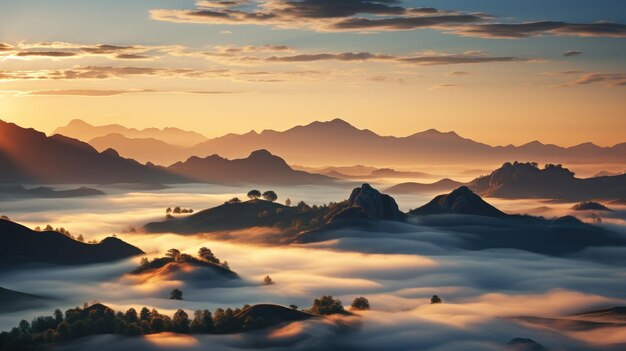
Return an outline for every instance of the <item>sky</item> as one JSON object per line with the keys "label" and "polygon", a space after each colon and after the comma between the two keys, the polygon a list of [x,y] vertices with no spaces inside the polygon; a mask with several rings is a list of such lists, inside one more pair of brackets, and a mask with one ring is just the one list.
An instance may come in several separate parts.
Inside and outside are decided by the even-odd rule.
{"label": "sky", "polygon": [[173,126],[200,132],[209,137],[265,129],[283,130],[298,124],[340,117],[358,127],[370,129],[380,134],[403,136],[426,129],[453,130],[463,136],[495,145],[521,144],[534,140],[568,146],[590,141],[606,147],[626,141],[626,3],[619,0],[527,0],[431,0],[273,0],[267,1],[119,0],[97,1],[75,0],[0,1],[0,118],[48,132],[78,117],[93,124],[117,123],[136,128]]}

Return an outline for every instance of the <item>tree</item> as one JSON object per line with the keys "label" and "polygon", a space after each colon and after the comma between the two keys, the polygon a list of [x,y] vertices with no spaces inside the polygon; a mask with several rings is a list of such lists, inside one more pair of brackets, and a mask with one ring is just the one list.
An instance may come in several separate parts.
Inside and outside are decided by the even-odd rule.
{"label": "tree", "polygon": [[370,305],[368,299],[364,297],[358,297],[353,300],[353,301],[351,305],[351,309],[354,310],[368,310],[370,309]]}
{"label": "tree", "polygon": [[289,307],[293,310],[297,310],[298,308],[298,306],[294,304],[290,304]]}
{"label": "tree", "polygon": [[274,283],[272,279],[268,274],[264,279],[264,284],[267,285],[273,285]]}
{"label": "tree", "polygon": [[285,201],[285,206],[290,207],[292,203],[293,202],[289,199],[291,198],[287,198]]}
{"label": "tree", "polygon": [[166,210],[166,215],[169,214],[171,214],[172,210],[171,206],[170,208],[169,206]]}
{"label": "tree", "polygon": [[145,266],[149,264],[149,259],[146,257],[142,257],[140,261],[140,266]]}
{"label": "tree", "polygon": [[343,313],[344,311],[343,305],[339,299],[335,299],[329,295],[325,295],[318,299],[315,299],[311,308],[311,312],[315,314],[322,315],[328,315],[332,314]]}
{"label": "tree", "polygon": [[261,193],[259,190],[253,189],[248,192],[247,195],[249,199],[254,200],[258,199],[261,197]]}
{"label": "tree", "polygon": [[57,333],[59,334],[59,338],[62,340],[66,340],[70,339],[72,330],[70,324],[64,321],[57,326]]}
{"label": "tree", "polygon": [[57,325],[63,321],[63,313],[60,309],[56,309],[54,312],[54,318]]}
{"label": "tree", "polygon": [[431,304],[437,304],[442,303],[442,299],[436,295],[433,295],[431,299]]}
{"label": "tree", "polygon": [[210,263],[219,264],[220,260],[213,254],[211,250],[205,247],[203,247],[199,249],[198,256]]}
{"label": "tree", "polygon": [[262,196],[265,200],[273,202],[277,200],[278,198],[277,194],[274,191],[270,190],[269,191],[265,191]]}
{"label": "tree", "polygon": [[169,249],[166,253],[166,257],[167,256],[171,258],[175,261],[176,261],[180,258],[181,252],[177,249],[171,248],[173,249]]}
{"label": "tree", "polygon": [[177,206],[177,207],[174,208],[173,213],[178,214],[182,213],[181,212],[181,208]]}
{"label": "tree", "polygon": [[125,317],[126,322],[130,324],[131,323],[137,322],[139,320],[137,312],[133,307],[129,308],[125,314],[124,319]]}
{"label": "tree", "polygon": [[226,204],[232,204],[241,203],[241,200],[237,197],[233,197],[233,198],[227,201]]}
{"label": "tree", "polygon": [[179,333],[188,333],[189,331],[189,327],[190,321],[189,323],[188,315],[184,310],[180,309],[178,310],[177,310],[172,319],[173,326],[174,330],[175,331]]}
{"label": "tree", "polygon": [[85,241],[83,235],[81,234],[79,234],[76,239],[76,240],[80,242],[84,242]]}
{"label": "tree", "polygon": [[183,292],[179,289],[174,289],[170,294],[170,299],[177,300],[183,300]]}

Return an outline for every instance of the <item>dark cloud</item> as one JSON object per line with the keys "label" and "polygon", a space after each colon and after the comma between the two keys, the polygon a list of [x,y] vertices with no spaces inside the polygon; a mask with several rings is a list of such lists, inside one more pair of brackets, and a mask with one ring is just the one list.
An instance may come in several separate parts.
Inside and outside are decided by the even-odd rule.
{"label": "dark cloud", "polygon": [[564,57],[569,57],[581,55],[584,52],[578,51],[568,51],[564,53],[563,54]]}
{"label": "dark cloud", "polygon": [[521,62],[530,61],[530,59],[510,56],[490,56],[480,52],[470,52],[458,54],[428,54],[417,56],[398,56],[365,52],[353,53],[347,52],[345,53],[326,53],[302,54],[287,56],[273,56],[266,58],[266,61],[273,62],[305,62],[335,60],[340,61],[362,61],[375,60],[393,62],[402,64],[419,65],[426,66],[460,64],[484,63],[507,62]]}
{"label": "dark cloud", "polygon": [[118,59],[150,59],[151,57],[149,56],[133,54],[121,54],[114,56]]}
{"label": "dark cloud", "polygon": [[454,14],[450,15],[410,17],[377,18],[373,19],[367,18],[350,18],[334,23],[330,28],[341,30],[408,30],[420,28],[427,28],[452,23],[469,23],[482,21],[484,19],[481,15],[463,14]]}
{"label": "dark cloud", "polygon": [[626,25],[622,24],[607,22],[601,22],[586,24],[571,23],[554,21],[539,21],[535,22],[504,24],[500,23],[486,24],[479,24],[457,27],[455,28],[451,27],[451,31],[460,35],[487,38],[508,38],[512,39],[545,35],[566,36],[591,37],[626,37]]}
{"label": "dark cloud", "polygon": [[77,56],[78,54],[74,52],[54,51],[21,51],[16,54],[16,56],[25,57],[35,56],[50,57],[70,57]]}
{"label": "dark cloud", "polygon": [[452,71],[454,72],[450,72],[446,75],[453,76],[465,76],[470,75],[470,73],[465,71]]}

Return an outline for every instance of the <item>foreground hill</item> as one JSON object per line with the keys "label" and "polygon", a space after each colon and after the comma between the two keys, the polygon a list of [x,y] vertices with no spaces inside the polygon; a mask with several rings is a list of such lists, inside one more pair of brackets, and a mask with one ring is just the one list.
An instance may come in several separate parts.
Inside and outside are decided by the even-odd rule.
{"label": "foreground hill", "polygon": [[167,170],[180,176],[198,181],[222,184],[247,184],[280,185],[327,184],[334,184],[334,179],[327,176],[294,170],[281,158],[272,154],[266,150],[255,150],[247,158],[230,160],[216,155],[209,156],[205,158],[193,157],[184,162],[179,162],[167,167]]}
{"label": "foreground hill", "polygon": [[256,149],[267,149],[284,157],[292,163],[312,165],[327,164],[346,164],[413,165],[421,163],[437,164],[489,162],[504,162],[511,159],[533,159],[543,163],[556,162],[586,162],[590,163],[609,162],[617,162],[626,163],[626,142],[612,147],[601,147],[588,143],[568,148],[543,144],[536,141],[520,146],[492,146],[461,137],[453,132],[440,132],[433,129],[417,133],[404,137],[381,136],[367,129],[359,129],[340,119],[335,119],[327,122],[314,122],[304,126],[297,126],[284,131],[265,130],[259,133],[253,131],[243,134],[230,134],[203,142],[190,149],[189,155],[200,155],[214,153],[227,157],[241,157]]}
{"label": "foreground hill", "polygon": [[53,134],[59,134],[78,139],[87,142],[95,138],[102,137],[111,134],[120,134],[127,138],[137,138],[142,139],[149,138],[163,141],[168,144],[176,146],[189,147],[207,140],[204,136],[198,133],[175,128],[162,128],[164,129],[153,128],[139,129],[129,128],[116,124],[100,126],[94,126],[79,119],[74,119],[67,125],[56,129]]}
{"label": "foreground hill", "polygon": [[222,205],[179,218],[169,218],[164,221],[148,223],[144,227],[145,231],[151,233],[171,232],[183,234],[227,231],[234,231],[256,227],[262,227],[276,229],[285,234],[291,234],[319,228],[331,223],[341,223],[345,224],[364,221],[377,221],[381,220],[400,221],[405,218],[405,214],[400,211],[394,199],[387,195],[379,192],[367,183],[353,190],[348,200],[321,206],[309,206],[303,202],[295,206],[288,206],[264,200],[252,200],[244,202],[228,202]]}
{"label": "foreground hill", "polygon": [[93,184],[116,183],[140,183],[147,182],[168,183],[185,181],[183,178],[158,167],[143,165],[133,160],[121,158],[115,150],[109,149],[100,153],[88,144],[77,140],[60,135],[48,136],[33,129],[22,128],[12,123],[0,121],[0,182],[4,182],[53,184],[58,183],[76,183]]}
{"label": "foreground hill", "polygon": [[109,262],[143,254],[140,249],[114,237],[109,237],[96,244],[87,244],[72,239],[60,233],[52,231],[37,232],[11,221],[0,219],[0,246],[4,249],[0,259],[0,270],[24,264],[47,264],[76,265]]}

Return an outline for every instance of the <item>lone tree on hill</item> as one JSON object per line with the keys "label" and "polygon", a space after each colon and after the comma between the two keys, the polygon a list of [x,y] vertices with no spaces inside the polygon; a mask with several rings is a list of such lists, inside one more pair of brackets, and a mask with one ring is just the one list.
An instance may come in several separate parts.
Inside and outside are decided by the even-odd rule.
{"label": "lone tree on hill", "polygon": [[166,253],[166,257],[167,256],[171,258],[175,261],[178,261],[181,255],[181,252],[177,249],[171,248],[173,249],[169,249]]}
{"label": "lone tree on hill", "polygon": [[442,303],[442,299],[436,295],[433,295],[431,299],[431,304],[438,304]]}
{"label": "lone tree on hill", "polygon": [[179,289],[174,289],[170,294],[170,299],[175,300],[183,300],[183,292]]}
{"label": "lone tree on hill", "polygon": [[264,279],[264,284],[267,285],[273,285],[274,283],[272,279],[268,274]]}
{"label": "lone tree on hill", "polygon": [[250,190],[247,194],[248,198],[252,200],[258,199],[261,197],[261,193],[259,190],[253,189],[254,190]]}
{"label": "lone tree on hill", "polygon": [[278,198],[277,194],[273,191],[270,190],[265,192],[262,195],[265,200],[273,202],[277,200]]}

